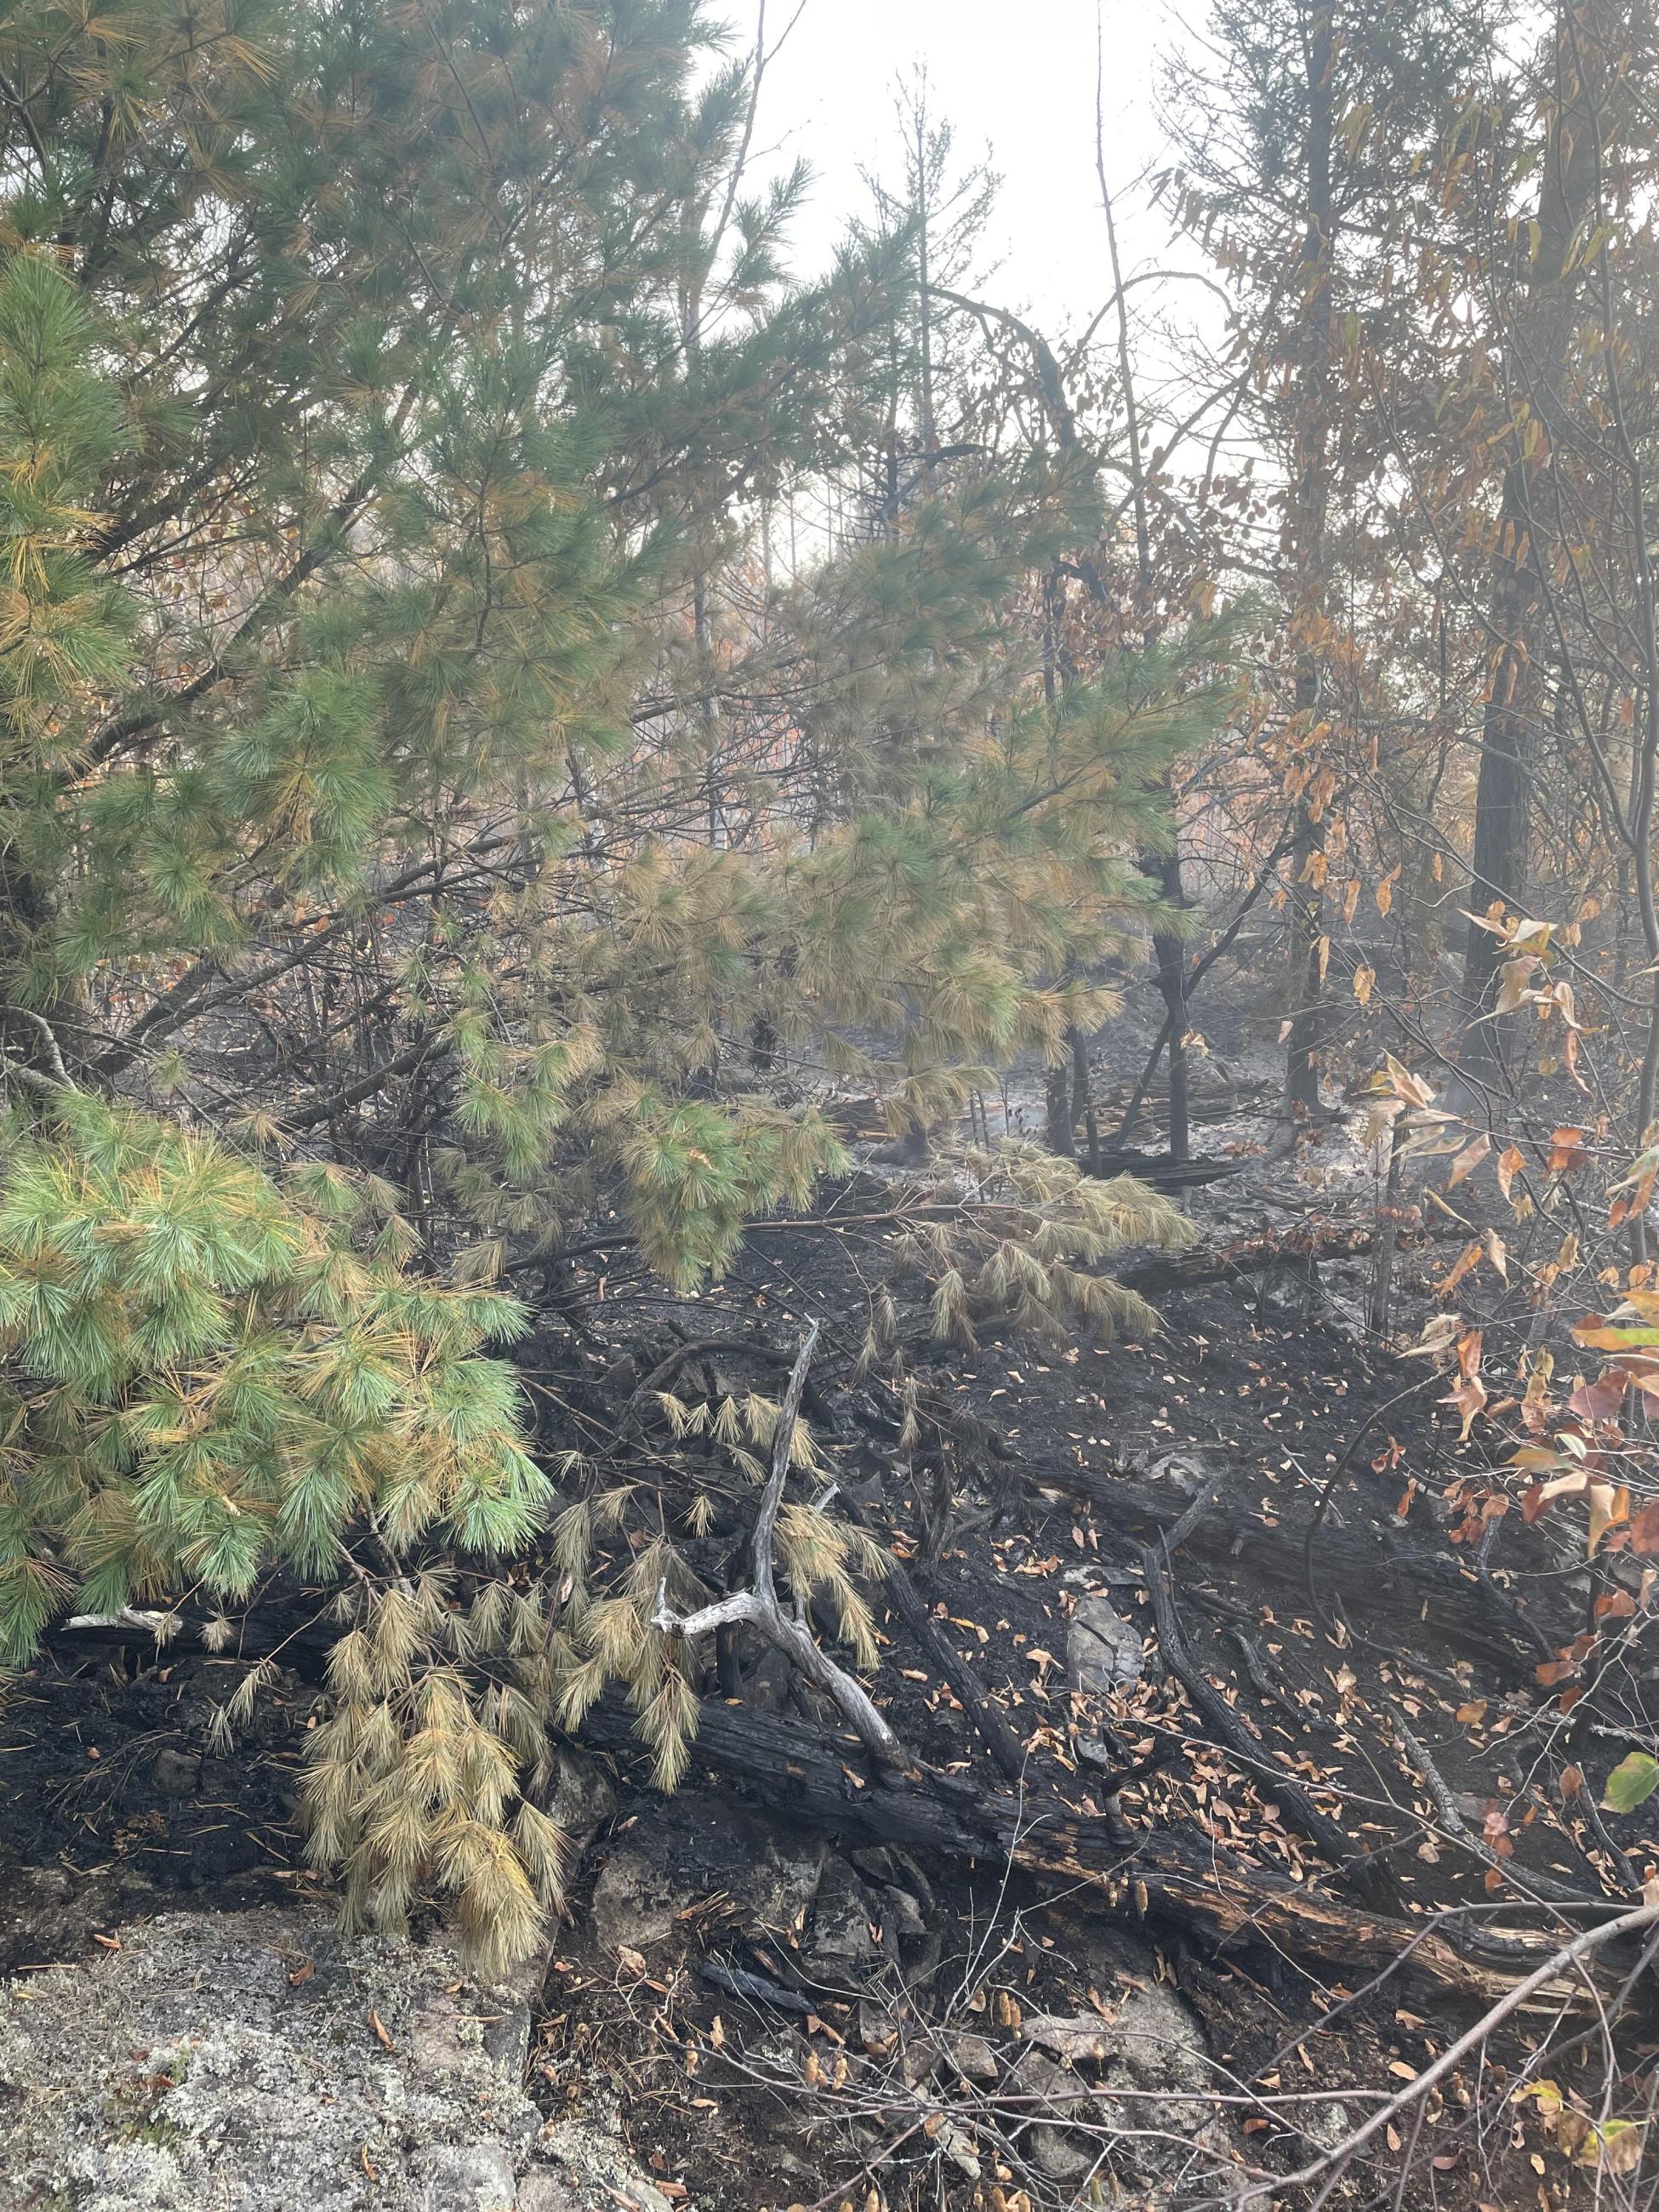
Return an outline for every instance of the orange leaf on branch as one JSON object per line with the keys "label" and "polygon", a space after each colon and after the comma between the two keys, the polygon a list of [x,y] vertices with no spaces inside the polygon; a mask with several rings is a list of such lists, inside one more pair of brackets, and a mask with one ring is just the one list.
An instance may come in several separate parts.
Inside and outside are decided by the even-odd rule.
{"label": "orange leaf on branch", "polygon": [[1455,1407],[1462,1416],[1461,1442],[1468,1440],[1474,1421],[1488,1402],[1488,1393],[1479,1376],[1471,1374],[1463,1377],[1454,1389],[1440,1402]]}
{"label": "orange leaf on branch", "polygon": [[1476,1238],[1465,1247],[1448,1273],[1436,1286],[1437,1295],[1443,1297],[1449,1295],[1478,1263],[1485,1249],[1483,1239]]}
{"label": "orange leaf on branch", "polygon": [[1564,1126],[1554,1129],[1551,1133],[1547,1168],[1549,1174],[1557,1176],[1565,1176],[1576,1171],[1587,1157],[1583,1144],[1585,1132],[1581,1127]]}

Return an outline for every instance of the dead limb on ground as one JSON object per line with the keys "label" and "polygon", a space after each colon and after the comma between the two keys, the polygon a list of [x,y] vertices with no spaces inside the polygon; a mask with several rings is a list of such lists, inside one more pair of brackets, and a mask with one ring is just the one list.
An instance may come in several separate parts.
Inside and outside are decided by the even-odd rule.
{"label": "dead limb on ground", "polygon": [[[1207,1949],[1259,1948],[1326,1976],[1362,1980],[1399,1971],[1425,1980],[1447,1994],[1485,2004],[1498,2001],[1557,1948],[1558,1936],[1510,1927],[1487,1929],[1487,1940],[1506,1954],[1502,1965],[1462,1956],[1440,1926],[1362,1911],[1317,1888],[1237,1863],[1209,1844],[1168,1832],[1149,1831],[1127,1848],[1112,1822],[1079,1815],[1042,1793],[989,1792],[981,1781],[915,1766],[906,1771],[866,1767],[858,1742],[727,1705],[703,1705],[692,1761],[740,1784],[782,1818],[836,1834],[994,1870],[1007,1867],[1128,1918],[1166,1921]],[[578,1738],[585,1746],[627,1758],[641,1755],[632,1716],[622,1698],[607,1697],[587,1715]],[[1542,1991],[1553,2002],[1575,2002],[1584,1995],[1582,1982]]]}

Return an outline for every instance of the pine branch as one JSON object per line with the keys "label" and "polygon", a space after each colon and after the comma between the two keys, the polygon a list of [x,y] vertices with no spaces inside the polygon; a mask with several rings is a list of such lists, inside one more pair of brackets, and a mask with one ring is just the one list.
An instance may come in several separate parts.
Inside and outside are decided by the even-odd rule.
{"label": "pine branch", "polygon": [[412,1042],[379,1067],[343,1085],[280,1110],[275,1117],[287,1130],[301,1131],[329,1121],[385,1089],[388,1085],[428,1061],[447,1058],[455,1049],[454,1039],[449,1036],[436,1036]]}

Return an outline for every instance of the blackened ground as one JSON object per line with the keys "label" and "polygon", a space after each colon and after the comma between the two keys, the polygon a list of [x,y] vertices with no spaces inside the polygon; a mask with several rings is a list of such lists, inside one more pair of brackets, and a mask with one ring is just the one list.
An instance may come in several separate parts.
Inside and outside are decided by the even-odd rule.
{"label": "blackened ground", "polygon": [[[731,1379],[769,1389],[810,1317],[825,1323],[810,1413],[824,1451],[911,1577],[935,1624],[1025,1748],[1032,1783],[1090,1812],[1098,1784],[1079,1747],[1104,1719],[1127,1753],[1164,1763],[1121,1796],[1124,1818],[1206,1834],[1240,1862],[1322,1883],[1336,1878],[1278,1804],[1272,1776],[1288,1768],[1397,1872],[1409,1906],[1514,1911],[1529,1872],[1591,1891],[1627,1879],[1563,1777],[1568,1752],[1535,1675],[1534,1634],[1553,1644],[1583,1620],[1585,1593],[1534,1536],[1508,1533],[1484,1587],[1448,1540],[1447,1488],[1482,1464],[1426,1389],[1390,1408],[1413,1374],[1375,1364],[1342,1324],[1364,1284],[1292,1269],[1182,1294],[1160,1339],[1039,1354],[989,1337],[975,1352],[917,1351],[955,1506],[937,1557],[897,1458],[894,1405],[852,1370],[886,1231],[852,1238],[796,1229],[758,1233],[730,1281],[695,1301],[649,1290],[622,1243],[570,1278],[525,1364],[549,1447],[605,1451],[638,1383],[679,1340],[763,1340],[772,1364],[720,1351],[691,1361],[674,1387],[692,1398]],[[760,1926],[745,1909],[767,1819],[738,1821],[694,1762],[691,1796],[667,1808],[627,1768],[612,1776],[617,1804],[592,1839],[550,1972],[532,2073],[551,2118],[599,2101],[663,2186],[721,2212],[866,2194],[871,2154],[915,2106],[906,2052],[919,2036],[980,2037],[1000,2083],[1024,2061],[1023,2015],[1121,2014],[1150,1990],[1178,1990],[1201,2023],[1220,2079],[1250,2088],[1374,2093],[1422,2066],[1459,2027],[1404,1984],[1368,1997],[1262,1946],[1218,1961],[1155,1920],[1133,1932],[998,1869],[868,1867],[833,1849],[839,1895],[870,1898],[868,1946],[843,1911],[833,1967],[823,1965],[818,1898],[799,1927]],[[228,1759],[213,1757],[209,1723],[249,1662],[132,1651],[47,1656],[0,1692],[0,1875],[13,1875],[0,1960],[14,1969],[71,1954],[151,1897],[240,1904],[306,1887],[292,1814],[315,1686],[281,1671]],[[1412,2204],[1562,2203],[1592,2186],[1530,2118],[1481,2139],[1454,2088],[1431,2123],[1440,2148],[1407,2193]],[[1258,1771],[1218,1748],[1154,1650],[1139,1550],[1218,1471],[1224,1487],[1174,1563],[1175,1601],[1196,1661],[1255,1735]],[[1003,1788],[956,1692],[877,1595],[888,1644],[876,1692],[916,1753]],[[662,1949],[598,1942],[587,1908],[641,1831],[662,1839],[676,1905]],[[1101,1595],[1148,1638],[1142,1677],[1098,1707],[1067,1687],[1066,1637],[1078,1603]],[[893,2150],[877,2182],[890,2201],[972,2205],[978,2188],[935,2133]],[[1309,2154],[1267,2105],[1230,2109],[1230,2140],[1271,2167]],[[1401,1723],[1428,1752],[1469,1836],[1459,1838],[1402,1747]],[[1639,1869],[1659,1844],[1638,1819],[1614,1837]],[[1490,1836],[1507,1869],[1492,1888],[1476,1844]],[[1066,2202],[1062,2173],[1038,2174],[1036,2201]],[[1592,1742],[1583,1759],[1593,1793],[1611,1756]],[[946,2100],[973,2124],[974,2087],[957,2082]],[[1308,1572],[1303,1539],[1333,1484]],[[1631,2035],[1620,2063],[1644,2063],[1644,2038]]]}
{"label": "blackened ground", "polygon": [[[294,1895],[309,1888],[293,1827],[301,1743],[317,1694],[288,1674],[270,1683],[231,1757],[213,1758],[208,1742],[212,1708],[234,1691],[246,1665],[193,1655],[171,1665],[133,1647],[126,1652],[49,1655],[0,1687],[0,1875],[14,1908],[0,1914],[0,1971],[14,1971],[78,1948],[117,1917],[193,1899],[230,1908]],[[51,1869],[63,1913],[39,1908],[40,1883],[18,1883],[20,1869]],[[27,1914],[15,1909],[21,1894],[32,1901]]]}

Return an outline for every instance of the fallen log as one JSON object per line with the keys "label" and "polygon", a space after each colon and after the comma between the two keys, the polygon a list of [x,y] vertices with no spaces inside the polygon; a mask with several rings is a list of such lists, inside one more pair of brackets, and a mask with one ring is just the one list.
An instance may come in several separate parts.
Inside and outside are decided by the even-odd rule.
{"label": "fallen log", "polygon": [[225,1620],[210,1613],[177,1608],[124,1607],[108,1613],[64,1616],[45,1625],[36,1639],[40,1653],[69,1656],[100,1651],[136,1650],[158,1660],[168,1653],[204,1652],[228,1662],[278,1656],[305,1676],[319,1677],[341,1632],[320,1615],[320,1595],[310,1592],[307,1613],[296,1620],[297,1600],[270,1601],[245,1614],[230,1617],[228,1634]]}
{"label": "fallen log", "polygon": [[[1555,1938],[1523,1929],[1486,1932],[1482,1940],[1501,1965],[1463,1956],[1439,1926],[1363,1911],[1322,1890],[1241,1863],[1209,1840],[1148,1830],[1127,1846],[1109,1820],[1080,1815],[1051,1796],[988,1791],[981,1781],[921,1767],[883,1771],[865,1759],[855,1738],[833,1737],[732,1705],[702,1705],[692,1761],[738,1784],[782,1818],[868,1844],[894,1845],[950,1862],[1013,1869],[1118,1915],[1168,1923],[1212,1950],[1256,1947],[1352,1983],[1396,1972],[1427,1981],[1444,1994],[1488,2003],[1550,1954]],[[609,1696],[589,1711],[578,1735],[581,1744],[630,1759],[647,1758],[624,1700]]]}
{"label": "fallen log", "polygon": [[1383,1234],[1392,1233],[1401,1244],[1468,1237],[1468,1224],[1425,1220],[1417,1207],[1382,1210],[1373,1222],[1361,1226],[1340,1223],[1315,1224],[1291,1230],[1270,1231],[1219,1247],[1206,1243],[1179,1254],[1160,1255],[1112,1270],[1115,1280],[1147,1297],[1234,1280],[1274,1269],[1369,1255]]}
{"label": "fallen log", "polygon": [[1127,1147],[1102,1152],[1088,1161],[1087,1172],[1093,1177],[1108,1178],[1127,1175],[1165,1193],[1200,1187],[1240,1174],[1247,1164],[1244,1159],[1200,1157],[1177,1159],[1170,1152],[1150,1153]]}

